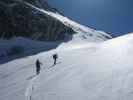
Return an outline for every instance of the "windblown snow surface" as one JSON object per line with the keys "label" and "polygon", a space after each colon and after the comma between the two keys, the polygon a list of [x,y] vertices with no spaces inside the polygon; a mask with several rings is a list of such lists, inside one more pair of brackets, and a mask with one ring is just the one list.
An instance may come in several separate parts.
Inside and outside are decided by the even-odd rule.
{"label": "windblown snow surface", "polygon": [[[36,55],[12,61],[5,64],[0,64],[0,100],[132,100],[133,96],[133,38],[133,33],[128,35],[124,36],[103,42],[98,43],[80,42],[73,40],[70,42],[61,44],[58,48],[47,52],[43,52]],[[41,73],[37,76],[35,76],[35,62],[38,57],[43,64],[41,68]],[[57,65],[53,66],[53,61],[51,55],[55,53],[59,53],[59,58],[57,62]]]}
{"label": "windblown snow surface", "polygon": [[[0,64],[0,100],[132,100],[133,96],[133,60],[132,62],[133,56],[133,34],[132,34],[109,40],[107,39],[112,37],[104,32],[94,30],[87,27],[81,25],[57,13],[50,12],[37,8],[30,4],[26,3],[27,5],[60,21],[66,25],[72,28],[77,32],[69,42],[65,42],[61,44],[56,48],[47,52],[45,51],[35,55],[29,56],[19,59],[14,60],[4,64]],[[32,52],[35,47],[43,48],[49,46],[53,46],[57,43],[50,43],[36,42],[22,38],[19,38],[7,41],[5,40],[0,40],[0,51],[3,52],[9,48],[13,45],[20,45],[25,46],[29,51],[27,52]],[[41,67],[41,72],[37,77],[35,74],[35,62],[38,58],[43,64]],[[57,61],[57,65],[53,66],[52,54],[58,53],[59,57]]]}

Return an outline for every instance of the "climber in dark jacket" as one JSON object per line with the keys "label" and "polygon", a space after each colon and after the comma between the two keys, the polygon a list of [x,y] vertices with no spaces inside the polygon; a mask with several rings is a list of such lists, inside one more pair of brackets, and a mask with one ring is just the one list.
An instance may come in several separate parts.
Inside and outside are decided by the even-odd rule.
{"label": "climber in dark jacket", "polygon": [[54,64],[55,65],[56,65],[58,56],[57,54],[53,54]]}
{"label": "climber in dark jacket", "polygon": [[36,74],[37,76],[40,72],[42,63],[38,60],[40,59],[37,59],[36,62]]}

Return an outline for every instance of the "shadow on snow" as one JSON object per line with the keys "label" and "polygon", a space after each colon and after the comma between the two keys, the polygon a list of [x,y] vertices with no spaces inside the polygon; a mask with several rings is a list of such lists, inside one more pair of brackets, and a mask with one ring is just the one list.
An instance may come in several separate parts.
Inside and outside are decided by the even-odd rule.
{"label": "shadow on snow", "polygon": [[[41,42],[37,41],[33,41],[33,44],[31,41],[32,41],[32,40],[28,42],[24,44],[23,43],[23,47],[26,47],[26,50],[25,48],[24,53],[16,55],[10,56],[3,56],[5,57],[0,56],[0,64],[4,64],[13,60],[22,58],[38,54],[38,53],[51,50],[54,49],[56,49],[61,43],[66,42],[70,42],[68,41],[72,40],[72,36],[73,38],[72,34],[71,36],[68,36],[70,37],[63,40],[59,41],[54,42],[56,41],[52,42],[45,42],[47,41]],[[6,46],[6,43],[5,45],[2,43],[0,43],[0,46]],[[20,43],[16,43],[20,45],[22,44]],[[32,47],[29,45],[32,43]]]}

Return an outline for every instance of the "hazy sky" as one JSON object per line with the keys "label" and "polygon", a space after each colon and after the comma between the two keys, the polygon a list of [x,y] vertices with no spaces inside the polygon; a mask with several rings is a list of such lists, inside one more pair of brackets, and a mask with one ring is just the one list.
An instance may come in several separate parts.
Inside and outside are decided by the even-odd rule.
{"label": "hazy sky", "polygon": [[52,6],[57,8],[65,14],[63,15],[65,15],[85,25],[87,25],[95,28],[101,30],[108,32],[115,33],[115,35],[117,35],[124,34],[129,32],[133,32],[133,0],[48,0],[49,2]]}

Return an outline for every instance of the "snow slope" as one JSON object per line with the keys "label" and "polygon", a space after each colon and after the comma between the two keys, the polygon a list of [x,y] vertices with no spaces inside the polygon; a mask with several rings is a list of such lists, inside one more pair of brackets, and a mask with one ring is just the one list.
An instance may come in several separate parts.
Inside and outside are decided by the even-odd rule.
{"label": "snow slope", "polygon": [[[15,60],[5,64],[0,65],[0,100],[132,100],[133,96],[133,60],[132,62],[133,56],[133,33],[128,35],[124,36],[100,43],[93,43],[72,41],[68,43],[61,44],[58,48],[47,52],[43,52],[39,54],[20,59]],[[35,76],[35,67],[34,63],[38,57],[43,64],[40,75]],[[54,53],[58,53],[59,57],[57,65],[53,67],[53,61],[51,55]]]}

